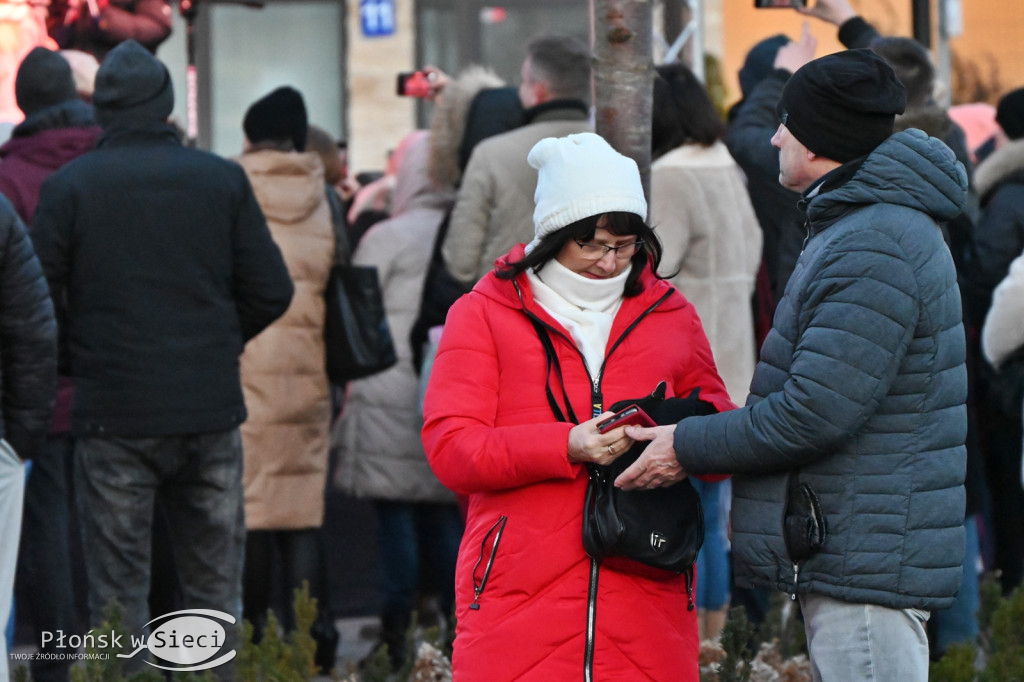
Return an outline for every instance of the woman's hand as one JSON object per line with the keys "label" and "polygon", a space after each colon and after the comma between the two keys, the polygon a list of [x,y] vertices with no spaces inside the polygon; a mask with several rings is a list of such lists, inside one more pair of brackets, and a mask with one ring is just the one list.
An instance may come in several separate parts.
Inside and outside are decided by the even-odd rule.
{"label": "woman's hand", "polygon": [[615,428],[603,434],[598,431],[597,422],[612,416],[613,412],[607,411],[596,417],[573,427],[569,433],[568,446],[568,459],[572,462],[606,465],[611,463],[629,449],[634,441],[625,434],[625,426]]}

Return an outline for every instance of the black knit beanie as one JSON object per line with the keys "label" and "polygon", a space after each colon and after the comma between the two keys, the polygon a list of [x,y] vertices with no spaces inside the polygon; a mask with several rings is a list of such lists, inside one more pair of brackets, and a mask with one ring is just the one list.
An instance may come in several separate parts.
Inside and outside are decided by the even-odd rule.
{"label": "black knit beanie", "polygon": [[166,121],[173,109],[174,97],[172,81],[166,67],[147,50],[134,40],[127,40],[118,45],[106,55],[96,75],[93,102],[99,122],[105,127],[120,122]]}
{"label": "black knit beanie", "polygon": [[25,56],[18,69],[15,82],[15,94],[17,105],[27,117],[45,108],[78,98],[69,62],[57,53],[42,47],[36,47]]}
{"label": "black knit beanie", "polygon": [[843,163],[869,153],[893,133],[895,115],[903,113],[906,105],[906,93],[891,67],[879,56],[868,49],[852,49],[815,59],[797,70],[786,84],[777,107],[778,118],[796,138],[814,154]]}
{"label": "black knit beanie", "polygon": [[756,44],[748,53],[738,75],[742,96],[747,97],[754,88],[774,70],[774,62],[780,48],[791,41],[785,34],[779,34],[763,40]]}
{"label": "black knit beanie", "polygon": [[243,129],[248,140],[252,143],[274,140],[290,140],[296,151],[305,151],[308,123],[307,112],[302,95],[294,88],[284,86],[273,91],[250,106],[243,119]]}
{"label": "black knit beanie", "polygon": [[1019,88],[1003,96],[998,103],[996,117],[996,121],[1011,140],[1015,140],[1024,137],[1024,88]]}

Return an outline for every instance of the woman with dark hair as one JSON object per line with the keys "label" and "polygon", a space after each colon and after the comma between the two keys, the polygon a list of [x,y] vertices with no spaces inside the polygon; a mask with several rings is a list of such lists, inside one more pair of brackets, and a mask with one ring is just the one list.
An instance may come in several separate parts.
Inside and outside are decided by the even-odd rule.
{"label": "woman with dark hair", "polygon": [[655,272],[662,255],[658,238],[645,222],[647,209],[636,164],[590,132],[539,141],[527,158],[538,171],[534,241],[514,247],[449,313],[425,399],[423,441],[430,464],[443,484],[469,498],[465,535],[460,548],[455,584],[457,625],[453,664],[456,680],[571,679],[697,681],[697,621],[689,603],[686,577],[620,558],[599,563],[588,558],[582,544],[582,516],[588,464],[608,464],[633,445],[622,426],[601,434],[596,426],[614,402],[641,398],[665,381],[669,396],[687,396],[695,389],[718,410],[732,409],[694,308]]}
{"label": "woman with dark hair", "polygon": [[[658,269],[693,303],[702,321],[719,370],[733,402],[744,403],[756,361],[754,326],[751,300],[762,253],[762,234],[740,169],[721,140],[724,126],[703,85],[685,65],[675,64],[658,67],[653,94],[651,197],[651,216],[666,253]],[[726,524],[730,482],[710,483],[694,480],[704,505],[706,529],[705,544],[698,559],[697,603],[702,638],[715,638],[721,632],[729,602],[729,575]]]}

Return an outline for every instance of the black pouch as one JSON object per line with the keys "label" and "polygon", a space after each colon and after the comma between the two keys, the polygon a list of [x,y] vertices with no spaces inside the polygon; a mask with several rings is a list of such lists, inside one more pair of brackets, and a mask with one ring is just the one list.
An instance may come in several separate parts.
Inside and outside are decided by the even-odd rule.
{"label": "black pouch", "polygon": [[[593,558],[624,557],[657,568],[681,573],[689,571],[704,540],[704,518],[699,496],[687,478],[671,486],[648,490],[626,491],[613,487],[614,479],[637,460],[648,442],[639,442],[608,466],[588,465],[590,478],[585,499],[583,519],[583,543],[585,551]],[[686,417],[717,412],[713,405],[699,399],[699,389],[695,389],[687,398],[664,398],[666,386],[662,382],[651,395],[638,400],[621,401],[608,408],[615,412],[635,402],[659,424],[673,424]]]}
{"label": "black pouch", "polygon": [[796,473],[790,475],[787,490],[787,500],[784,521],[784,538],[790,558],[794,563],[800,563],[811,557],[823,547],[828,535],[826,519],[822,512],[819,499],[809,484],[800,482]]}

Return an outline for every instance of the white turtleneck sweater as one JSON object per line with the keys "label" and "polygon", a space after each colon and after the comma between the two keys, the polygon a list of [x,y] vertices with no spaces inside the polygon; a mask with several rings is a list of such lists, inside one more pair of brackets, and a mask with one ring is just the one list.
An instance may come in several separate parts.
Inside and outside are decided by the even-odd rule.
{"label": "white turtleneck sweater", "polygon": [[527,274],[536,302],[566,328],[584,357],[591,379],[596,378],[602,366],[613,320],[622,302],[625,283],[632,264],[616,277],[605,279],[590,279],[571,271],[556,260],[551,260],[537,273],[527,269]]}

